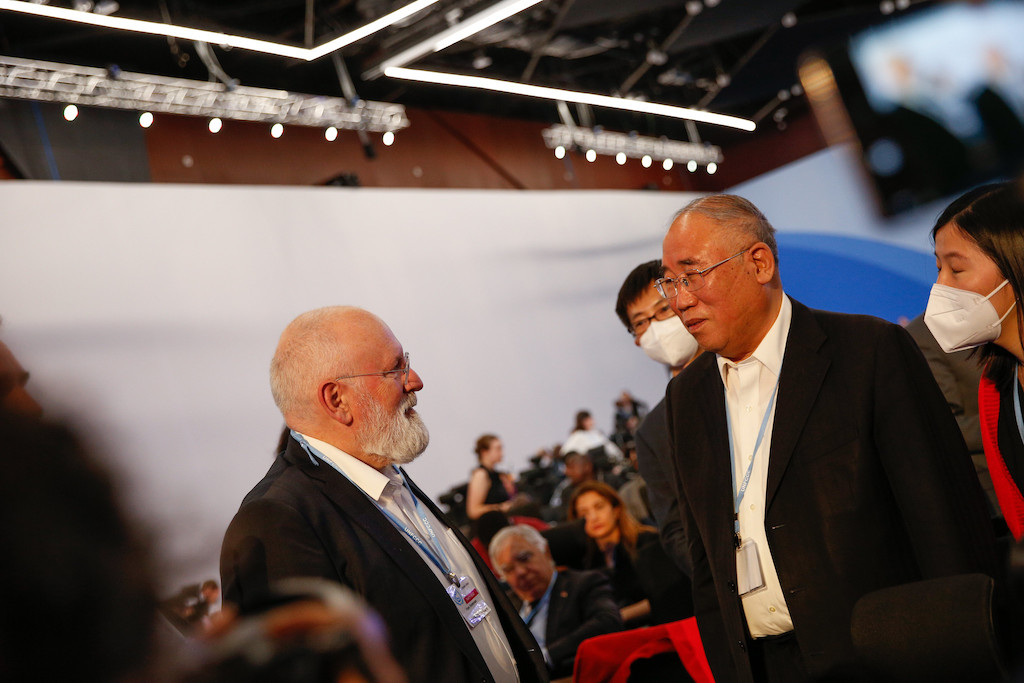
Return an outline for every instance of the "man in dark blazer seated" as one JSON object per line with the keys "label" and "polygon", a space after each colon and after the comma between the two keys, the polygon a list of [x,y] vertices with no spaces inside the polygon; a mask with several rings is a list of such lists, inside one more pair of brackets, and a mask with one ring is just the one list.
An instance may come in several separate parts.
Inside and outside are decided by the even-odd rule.
{"label": "man in dark blazer seated", "polygon": [[956,424],[919,350],[903,328],[875,318],[810,310],[783,293],[773,228],[755,206],[738,196],[720,195],[695,199],[676,216],[663,242],[664,275],[657,285],[705,352],[668,384],[666,406],[676,457],[681,512],[693,566],[694,601],[701,636],[717,682],[750,681],[866,680],[856,661],[850,630],[853,606],[862,595],[885,587],[954,574],[994,571],[992,536],[980,488]]}
{"label": "man in dark blazer seated", "polygon": [[414,407],[423,384],[397,339],[383,321],[363,309],[333,306],[306,313],[295,319],[283,332],[271,365],[271,387],[274,398],[292,432],[286,446],[262,481],[246,496],[226,533],[220,558],[224,601],[238,605],[243,612],[261,607],[271,582],[288,577],[321,577],[340,582],[358,592],[384,618],[395,656],[412,682],[546,681],[548,676],[538,647],[491,573],[465,539],[400,469],[425,450],[429,435]]}
{"label": "man in dark blazer seated", "polygon": [[525,525],[515,525],[500,530],[489,543],[489,553],[496,569],[523,603],[520,614],[542,647],[552,678],[572,676],[576,651],[582,641],[588,638],[621,630],[622,620],[607,576],[597,571],[556,570],[546,539],[537,530]]}

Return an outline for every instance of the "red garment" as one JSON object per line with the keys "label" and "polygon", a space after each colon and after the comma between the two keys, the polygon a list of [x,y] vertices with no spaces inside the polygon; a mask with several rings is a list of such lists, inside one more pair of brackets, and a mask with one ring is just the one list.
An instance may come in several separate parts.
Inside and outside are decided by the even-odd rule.
{"label": "red garment", "polygon": [[648,658],[659,653],[675,651],[695,683],[713,683],[714,681],[702,644],[695,616],[675,622],[589,638],[581,643],[576,656],[573,677],[574,683],[625,683],[629,677],[631,664],[638,659]]}
{"label": "red garment", "polygon": [[1020,541],[1024,535],[1024,498],[1019,487],[1012,479],[998,445],[998,421],[1000,409],[1000,395],[994,384],[988,377],[983,375],[979,387],[979,417],[983,444],[989,470],[1000,507],[1008,527],[1016,541]]}

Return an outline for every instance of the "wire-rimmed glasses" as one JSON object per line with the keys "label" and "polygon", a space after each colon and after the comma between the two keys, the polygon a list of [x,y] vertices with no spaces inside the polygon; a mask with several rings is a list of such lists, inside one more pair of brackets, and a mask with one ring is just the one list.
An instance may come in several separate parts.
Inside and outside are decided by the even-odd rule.
{"label": "wire-rimmed glasses", "polygon": [[685,291],[691,293],[699,290],[704,287],[706,283],[705,276],[719,266],[749,251],[750,246],[702,270],[683,273],[675,278],[660,278],[654,283],[659,294],[667,299],[672,299],[677,296],[680,288]]}
{"label": "wire-rimmed glasses", "polygon": [[367,376],[378,376],[387,377],[391,376],[396,377],[400,374],[404,374],[403,385],[408,384],[411,370],[410,355],[407,351],[403,356],[404,361],[403,365],[394,369],[376,372],[352,374],[335,378],[334,381],[338,382],[342,380]]}

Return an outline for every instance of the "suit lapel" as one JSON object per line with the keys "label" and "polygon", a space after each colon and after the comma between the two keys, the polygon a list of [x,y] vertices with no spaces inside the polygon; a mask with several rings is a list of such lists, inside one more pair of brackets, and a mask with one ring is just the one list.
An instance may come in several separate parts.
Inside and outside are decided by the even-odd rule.
{"label": "suit lapel", "polygon": [[793,454],[795,447],[817,398],[831,361],[819,351],[827,338],[808,307],[792,300],[793,309],[791,325],[787,340],[772,432],[766,496],[766,506],[770,507]]}
{"label": "suit lapel", "polygon": [[561,593],[567,590],[567,575],[564,573],[559,573],[555,580],[549,600],[547,620],[545,630],[545,642],[548,643],[552,642],[552,633],[559,633],[558,625],[566,602]]}
{"label": "suit lapel", "polygon": [[677,457],[680,469],[681,483],[690,499],[705,500],[706,504],[691,506],[703,538],[719,538],[723,528],[727,530],[727,537],[731,539],[734,502],[729,441],[726,421],[724,388],[714,355],[708,354],[694,377],[683,385],[686,397],[684,401],[672,406],[673,411],[689,415],[682,423],[685,427],[684,432],[675,435]]}
{"label": "suit lapel", "polygon": [[[446,624],[450,635],[480,671],[489,670],[460,614],[432,571],[402,533],[384,516],[375,503],[347,478],[325,463],[313,464],[303,451],[297,462],[317,482],[323,495],[366,532],[392,561],[393,568],[401,571]],[[416,496],[426,503],[440,520],[446,520],[419,490],[413,486]],[[382,571],[379,580],[384,580],[389,571]],[[371,568],[370,575],[375,574],[377,568]],[[444,529],[436,529],[437,534],[444,533]],[[300,458],[306,457],[305,463]]]}

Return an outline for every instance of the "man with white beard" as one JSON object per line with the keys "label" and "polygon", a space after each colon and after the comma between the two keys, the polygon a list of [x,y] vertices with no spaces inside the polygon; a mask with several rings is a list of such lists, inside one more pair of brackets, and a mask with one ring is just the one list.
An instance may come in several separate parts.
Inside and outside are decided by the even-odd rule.
{"label": "man with white beard", "polygon": [[271,365],[271,390],[292,436],[263,480],[246,496],[227,531],[220,556],[225,601],[237,605],[243,613],[263,607],[275,581],[290,577],[319,577],[337,581],[360,593],[384,618],[396,658],[411,681],[545,681],[547,676],[541,652],[494,578],[467,541],[400,469],[427,449],[428,431],[414,408],[422,382],[397,339],[383,321],[367,311],[352,307],[328,307],[301,314],[283,332]]}

